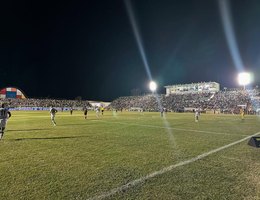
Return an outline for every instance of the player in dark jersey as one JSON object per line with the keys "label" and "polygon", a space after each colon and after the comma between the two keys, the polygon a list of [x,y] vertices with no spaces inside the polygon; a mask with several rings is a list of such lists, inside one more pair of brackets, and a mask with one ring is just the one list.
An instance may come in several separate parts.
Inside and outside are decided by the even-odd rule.
{"label": "player in dark jersey", "polygon": [[71,116],[73,113],[73,108],[71,106],[70,111]]}
{"label": "player in dark jersey", "polygon": [[11,117],[11,113],[8,109],[6,104],[4,102],[1,106],[0,111],[0,141],[3,138],[5,129],[7,122],[7,120]]}
{"label": "player in dark jersey", "polygon": [[84,114],[84,118],[87,119],[88,110],[87,107],[85,107],[83,108]]}

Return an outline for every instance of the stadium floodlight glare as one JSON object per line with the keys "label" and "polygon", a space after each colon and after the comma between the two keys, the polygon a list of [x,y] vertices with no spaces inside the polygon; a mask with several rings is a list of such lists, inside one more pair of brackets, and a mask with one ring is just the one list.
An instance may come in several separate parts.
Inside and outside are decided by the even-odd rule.
{"label": "stadium floodlight glare", "polygon": [[251,74],[246,72],[241,72],[243,73],[239,73],[238,76],[238,81],[239,85],[240,85],[244,86],[244,90],[245,88],[245,86],[249,84],[251,83],[252,79],[252,78]]}
{"label": "stadium floodlight glare", "polygon": [[153,81],[152,80],[149,84],[149,87],[152,92],[155,92],[157,88],[157,84]]}

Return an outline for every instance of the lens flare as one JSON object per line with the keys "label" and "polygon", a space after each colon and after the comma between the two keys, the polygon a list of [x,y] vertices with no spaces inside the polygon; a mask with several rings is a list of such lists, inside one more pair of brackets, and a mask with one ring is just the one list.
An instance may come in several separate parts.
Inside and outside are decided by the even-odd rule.
{"label": "lens flare", "polygon": [[[232,20],[230,12],[229,0],[218,0],[219,5],[220,13],[225,34],[229,49],[232,59],[239,74],[238,80],[239,84],[244,86],[244,89],[246,89],[245,86],[249,84],[253,81],[253,75],[252,75],[245,73],[241,73],[244,72],[244,65],[241,57],[239,51],[236,39],[234,32]],[[251,96],[251,100],[253,100]]]}
{"label": "lens flare", "polygon": [[244,71],[244,67],[239,51],[237,44],[236,39],[234,32],[232,20],[230,12],[229,1],[227,0],[219,0],[219,6],[222,22],[226,38],[231,55],[236,68],[240,72]]}
{"label": "lens flare", "polygon": [[[124,0],[129,18],[134,34],[142,60],[144,64],[145,69],[148,77],[150,81],[153,81],[151,72],[147,59],[144,49],[142,39],[137,25],[134,13],[131,2],[130,0]],[[170,143],[172,144],[172,147],[176,149],[177,147],[173,134],[170,128],[170,124],[168,122],[166,118],[162,118],[163,122],[165,127],[167,127],[167,132],[169,136]],[[163,109],[161,103],[161,102],[157,94],[156,93],[152,94],[154,95],[158,104],[158,109],[161,110]],[[155,91],[157,87],[153,87],[157,84],[151,84],[154,86],[152,86],[154,90]]]}
{"label": "lens flare", "polygon": [[126,8],[129,18],[134,34],[138,47],[139,51],[141,55],[142,60],[144,64],[146,72],[150,80],[152,80],[152,76],[151,73],[146,56],[143,46],[142,38],[141,38],[138,27],[136,22],[135,17],[131,3],[129,0],[125,0],[124,3],[125,1]]}

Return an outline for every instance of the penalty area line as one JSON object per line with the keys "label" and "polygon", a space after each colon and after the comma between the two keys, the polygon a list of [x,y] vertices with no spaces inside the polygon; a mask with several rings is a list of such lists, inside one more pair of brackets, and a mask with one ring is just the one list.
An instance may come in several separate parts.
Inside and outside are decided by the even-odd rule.
{"label": "penalty area line", "polygon": [[245,141],[252,137],[260,134],[260,132],[258,132],[254,134],[246,137],[237,141],[231,143],[218,148],[205,153],[199,155],[195,157],[188,160],[183,161],[173,165],[163,168],[160,170],[149,174],[138,179],[136,179],[116,188],[112,189],[109,191],[102,194],[88,199],[89,200],[98,200],[110,197],[115,194],[120,192],[124,192],[130,188],[142,183],[150,179],[163,174],[172,170],[178,167],[186,165],[202,159],[210,155],[218,152],[228,148]]}

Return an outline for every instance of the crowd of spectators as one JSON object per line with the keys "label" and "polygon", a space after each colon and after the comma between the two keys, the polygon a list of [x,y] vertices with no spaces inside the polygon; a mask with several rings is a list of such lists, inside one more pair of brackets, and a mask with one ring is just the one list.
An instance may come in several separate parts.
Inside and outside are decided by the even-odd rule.
{"label": "crowd of spectators", "polygon": [[21,109],[25,108],[29,108],[40,109],[48,108],[51,106],[56,107],[61,109],[65,108],[74,107],[74,108],[79,107],[91,107],[90,103],[88,101],[80,100],[67,100],[47,99],[34,99],[28,98],[24,99],[6,98],[8,99],[0,99],[1,103],[7,103],[7,104],[10,108],[17,109],[21,108]]}
{"label": "crowd of spectators", "polygon": [[121,97],[115,100],[110,104],[110,108],[113,109],[120,110],[124,109],[129,110],[134,107],[138,107],[146,111],[159,111],[163,108],[169,111],[178,112],[182,112],[189,109],[191,110],[196,108],[200,108],[203,111],[211,110],[215,112],[216,111],[227,113],[239,113],[240,107],[245,107],[248,112],[256,112],[260,107],[260,94],[259,90],[253,89],[249,90],[240,90],[224,91],[214,92],[216,93],[208,92],[186,93],[179,93],[168,95],[157,95],[153,94],[142,96],[135,96]]}

